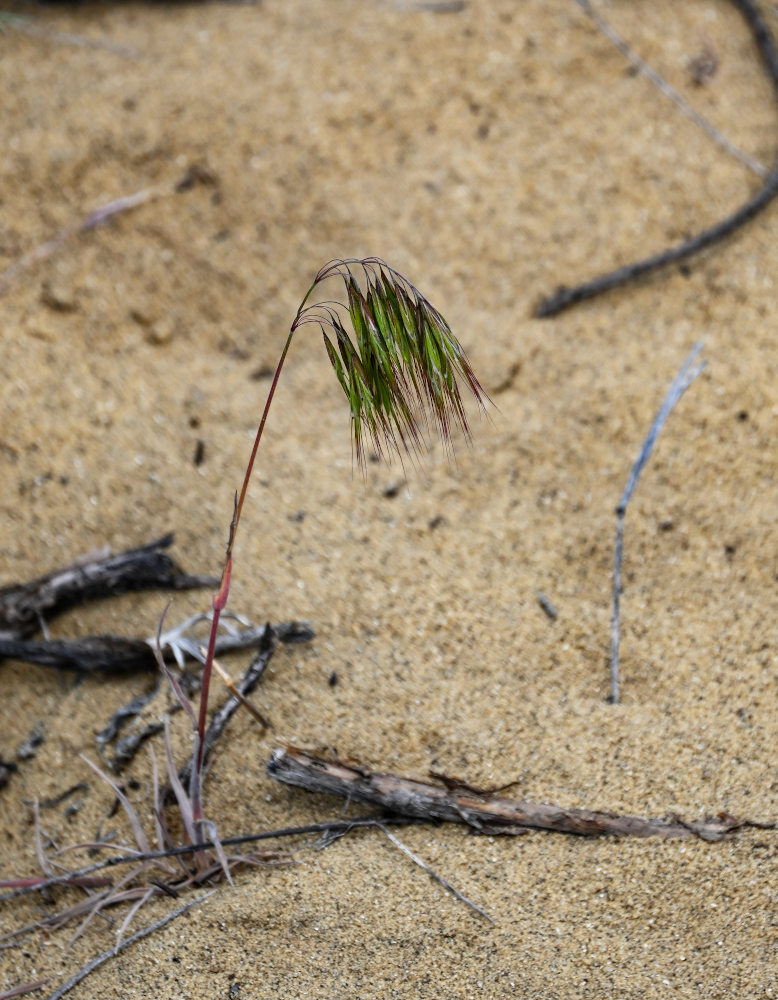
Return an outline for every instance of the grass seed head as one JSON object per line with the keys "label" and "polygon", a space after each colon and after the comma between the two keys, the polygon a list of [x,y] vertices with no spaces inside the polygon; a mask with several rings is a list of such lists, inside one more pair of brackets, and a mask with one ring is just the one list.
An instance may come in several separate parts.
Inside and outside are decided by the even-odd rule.
{"label": "grass seed head", "polygon": [[[444,317],[408,280],[380,259],[332,261],[319,272],[310,291],[327,278],[339,277],[344,283],[345,301],[301,306],[293,328],[310,322],[320,325],[330,362],[349,403],[355,454],[360,465],[364,467],[366,442],[370,443],[380,457],[387,452],[400,454],[419,452],[426,432],[432,430],[447,445],[457,427],[469,438],[469,428],[461,390],[465,386],[483,410],[488,399],[477,379],[464,352]],[[352,334],[348,333],[344,319],[347,314]]]}

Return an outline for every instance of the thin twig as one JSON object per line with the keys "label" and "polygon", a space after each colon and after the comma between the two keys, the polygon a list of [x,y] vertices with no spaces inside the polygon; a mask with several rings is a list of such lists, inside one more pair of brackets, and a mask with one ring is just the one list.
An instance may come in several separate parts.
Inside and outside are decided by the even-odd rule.
{"label": "thin twig", "polygon": [[634,67],[652,83],[681,110],[683,114],[704,131],[716,143],[759,177],[764,179],[770,171],[760,162],[741,149],[719,130],[706,118],[692,107],[678,91],[674,88],[633,50],[626,41],[596,9],[592,7],[590,0],[575,0],[591,19],[600,31]]}
{"label": "thin twig", "polygon": [[491,923],[495,923],[494,919],[483,909],[463,894],[437,873],[387,828],[378,823],[380,828],[391,842],[417,865],[441,885],[445,889],[453,894],[457,899],[465,904]]}
{"label": "thin twig", "polygon": [[100,206],[81,221],[65,227],[49,239],[24,255],[0,274],[0,296],[6,293],[13,279],[19,274],[37,262],[48,258],[55,252],[70,238],[87,231],[120,214],[156,199],[164,194],[174,193],[174,188],[156,186],[143,189],[126,196],[122,196]]}
{"label": "thin twig", "polygon": [[[730,215],[694,236],[672,247],[633,263],[628,264],[572,287],[562,286],[541,301],[535,308],[534,315],[540,318],[553,316],[580,302],[654,272],[672,263],[676,263],[694,255],[729,236],[751,220],[769,204],[778,193],[778,158],[759,190]],[[778,51],[768,28],[755,4],[750,0],[732,0],[746,21],[751,31],[777,100],[778,96]]]}
{"label": "thin twig", "polygon": [[98,955],[80,969],[53,993],[48,996],[45,1000],[58,1000],[90,974],[110,959],[114,957],[138,941],[161,929],[178,917],[193,907],[203,902],[217,890],[212,890],[178,908],[152,924],[148,925],[120,943]]}
{"label": "thin twig", "polygon": [[[112,856],[79,869],[44,878],[18,880],[0,880],[0,886],[14,887],[9,891],[0,895],[0,903],[7,902],[20,896],[53,888],[82,884],[83,879],[95,872],[123,865],[185,856],[216,848],[215,842],[210,839],[196,843],[179,845],[143,853],[138,851]],[[383,816],[379,819],[374,817],[360,817],[321,822],[221,838],[221,843],[224,847],[241,846],[266,840],[320,834],[343,834],[355,829],[372,828],[381,825],[408,825],[419,821],[408,817],[389,817]]]}
{"label": "thin twig", "polygon": [[21,273],[36,263],[49,257],[71,238],[88,231],[121,214],[160,198],[187,191],[196,183],[213,184],[213,178],[208,172],[194,165],[175,183],[152,186],[112,200],[99,206],[83,219],[64,228],[42,244],[25,254],[0,274],[0,296],[6,293],[12,281]]}
{"label": "thin twig", "polygon": [[682,396],[706,365],[704,361],[694,364],[703,346],[703,342],[698,342],[689,353],[671,386],[644,441],[617,508],[617,529],[614,553],[613,590],[613,608],[611,633],[610,700],[614,704],[619,702],[620,695],[619,684],[620,597],[622,588],[622,568],[623,534],[626,510],[637,484],[640,475],[650,456],[659,433],[665,421]]}

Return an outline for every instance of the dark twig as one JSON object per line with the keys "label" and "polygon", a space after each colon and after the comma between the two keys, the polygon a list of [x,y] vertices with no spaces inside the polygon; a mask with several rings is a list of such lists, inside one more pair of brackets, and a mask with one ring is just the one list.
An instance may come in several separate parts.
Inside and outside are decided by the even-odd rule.
{"label": "dark twig", "polygon": [[156,735],[164,729],[164,723],[160,721],[153,721],[121,738],[116,742],[113,755],[110,759],[109,763],[112,771],[116,772],[120,771],[130,763],[145,742],[150,738]]}
{"label": "dark twig", "polygon": [[41,800],[38,804],[40,810],[56,807],[73,795],[78,792],[87,792],[89,787],[86,781],[80,781],[53,797]]}
{"label": "dark twig", "polygon": [[[541,301],[535,309],[535,314],[538,318],[553,316],[578,303],[694,255],[729,236],[752,219],[769,204],[778,192],[778,161],[777,159],[760,189],[732,214],[689,239],[658,253],[616,269],[573,287],[562,286]],[[768,28],[755,4],[750,0],[732,0],[748,24],[778,101],[778,51]]]}
{"label": "dark twig", "polygon": [[[66,871],[44,878],[34,878],[10,880],[0,880],[0,885],[10,890],[0,895],[0,904],[30,893],[46,891],[56,887],[86,884],[84,880],[93,873],[118,866],[139,864],[169,858],[183,857],[214,849],[216,843],[212,840],[203,840],[193,844],[181,844],[143,853],[139,851],[111,856],[100,861],[73,871]],[[327,835],[342,835],[356,829],[379,827],[389,825],[411,825],[421,821],[405,816],[382,816],[378,817],[360,817],[334,820],[220,838],[220,842],[223,847],[241,846],[267,840],[322,834]]]}
{"label": "dark twig", "polygon": [[[266,668],[280,640],[272,626],[266,625],[259,643],[258,651],[237,687],[240,695],[244,698],[254,690]],[[233,693],[213,715],[204,737],[203,763],[207,762],[216,743],[223,733],[228,723],[241,704],[241,699]],[[186,787],[191,780],[192,759],[190,758],[179,772],[181,783]]]}
{"label": "dark twig", "polygon": [[[11,658],[57,669],[70,670],[83,674],[125,674],[157,671],[157,665],[152,640],[129,638],[108,634],[74,639],[42,640],[21,640],[0,638],[0,658]],[[246,629],[219,635],[216,642],[216,656],[261,645],[266,626],[252,626]],[[278,639],[286,643],[305,641],[313,637],[313,632],[305,623],[285,622],[271,627],[276,630]],[[193,644],[181,643],[177,648],[186,658],[198,658]]]}
{"label": "dark twig", "polygon": [[137,717],[142,711],[156,696],[159,690],[158,684],[149,690],[133,698],[130,702],[113,712],[106,726],[97,734],[96,739],[98,746],[104,746],[117,738],[123,726],[130,720]]}
{"label": "dark twig", "polygon": [[618,704],[620,695],[619,684],[620,598],[622,587],[622,562],[624,522],[627,507],[637,484],[640,475],[650,456],[659,433],[665,421],[686,390],[705,367],[705,362],[694,363],[704,344],[698,342],[685,360],[669,390],[643,444],[632,470],[617,509],[617,529],[614,554],[613,591],[613,608],[611,638],[611,653],[610,676],[611,680],[610,701]]}
{"label": "dark twig", "polygon": [[113,635],[100,635],[75,639],[47,640],[24,640],[0,639],[0,658],[9,658],[38,665],[85,674],[103,673],[108,674],[122,674],[154,671],[156,667],[153,651],[144,640],[127,638]]}
{"label": "dark twig", "polygon": [[33,635],[39,628],[42,620],[49,620],[66,609],[88,600],[148,589],[181,590],[215,585],[213,576],[184,574],[164,551],[173,544],[173,534],[169,533],[145,545],[114,554],[107,548],[87,554],[65,567],[25,583],[8,585],[0,588],[0,639],[18,640]]}
{"label": "dark twig", "polygon": [[392,814],[428,820],[464,823],[480,834],[523,834],[529,828],[586,836],[619,836],[679,838],[695,836],[707,841],[718,841],[744,827],[774,829],[776,824],[744,820],[721,814],[715,819],[688,823],[674,817],[668,820],[646,819],[636,816],[569,808],[505,798],[488,791],[481,791],[462,784],[436,785],[390,774],[374,773],[365,768],[293,747],[274,750],[267,768],[270,776],[284,783],[345,798],[350,801],[367,802],[380,806]]}

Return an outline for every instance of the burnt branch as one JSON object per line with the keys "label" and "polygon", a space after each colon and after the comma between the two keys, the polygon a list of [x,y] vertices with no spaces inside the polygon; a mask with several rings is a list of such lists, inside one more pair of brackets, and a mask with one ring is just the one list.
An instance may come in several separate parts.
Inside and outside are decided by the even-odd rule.
{"label": "burnt branch", "polygon": [[165,550],[173,543],[173,534],[169,533],[145,545],[114,554],[107,548],[84,555],[69,565],[27,582],[13,584],[0,588],[0,640],[25,639],[37,632],[42,621],[51,619],[68,608],[89,600],[149,589],[179,590],[215,586],[219,581],[210,576],[183,573]]}
{"label": "burnt branch", "polygon": [[[108,675],[157,672],[158,666],[154,650],[155,640],[130,638],[108,634],[70,639],[44,640],[28,640],[4,638],[0,632],[0,658],[10,658],[42,666],[84,674],[104,674]],[[265,639],[266,626],[252,627],[219,635],[216,641],[216,656],[261,646]],[[279,642],[290,643],[309,641],[314,633],[305,623],[285,622],[270,627]],[[178,642],[175,648],[164,649],[166,659],[172,659],[175,654],[191,659],[199,658],[197,642]]]}

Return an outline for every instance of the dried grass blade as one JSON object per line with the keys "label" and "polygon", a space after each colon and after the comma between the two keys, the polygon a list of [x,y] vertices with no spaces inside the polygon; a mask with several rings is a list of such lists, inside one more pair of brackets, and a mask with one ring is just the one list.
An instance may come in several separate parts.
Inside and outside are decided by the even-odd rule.
{"label": "dried grass blade", "polygon": [[204,831],[213,843],[216,854],[223,873],[228,883],[233,885],[229,863],[218,833],[218,830],[215,823],[210,820],[203,820],[202,825]]}
{"label": "dried grass blade", "polygon": [[36,796],[33,803],[34,824],[35,838],[35,846],[37,859],[42,871],[47,875],[51,877],[55,877],[55,872],[47,857],[43,848],[41,832],[39,802]]}
{"label": "dried grass blade", "polygon": [[139,818],[134,808],[124,793],[112,779],[96,765],[84,755],[80,754],[81,758],[108,784],[117,796],[130,822],[136,841],[141,852],[145,854],[151,852],[151,847]]}
{"label": "dried grass blade", "polygon": [[151,885],[147,888],[142,896],[129,909],[116,933],[116,948],[120,945],[126,930],[135,915],[138,911],[148,900],[153,895],[159,891],[156,886]]}
{"label": "dried grass blade", "polygon": [[166,715],[164,722],[165,726],[164,730],[166,759],[169,782],[177,801],[186,832],[190,843],[197,843],[195,832],[193,808],[191,800],[187,795],[181,783],[173,757],[170,736],[170,726],[169,719]]}
{"label": "dried grass blade", "polygon": [[18,997],[42,988],[49,983],[49,979],[43,979],[20,985],[0,994],[0,1000],[11,1000],[11,998]]}

